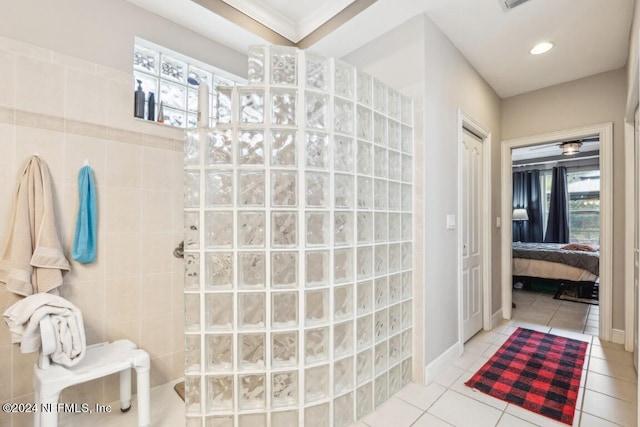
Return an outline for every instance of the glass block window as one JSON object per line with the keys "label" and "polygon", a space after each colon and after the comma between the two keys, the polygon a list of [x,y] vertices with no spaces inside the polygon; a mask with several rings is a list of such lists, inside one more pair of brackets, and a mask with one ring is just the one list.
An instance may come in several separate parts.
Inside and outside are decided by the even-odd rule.
{"label": "glass block window", "polygon": [[[133,71],[134,79],[134,91],[138,88],[139,82],[145,97],[144,119],[162,122],[167,125],[184,128],[193,128],[197,127],[198,99],[198,89],[201,82],[207,83],[209,90],[209,126],[214,126],[217,120],[218,87],[223,86],[231,87],[245,84],[246,80],[214,67],[152,43],[136,37],[134,45]],[[149,104],[150,94],[154,94],[154,113],[152,118],[149,113]],[[159,108],[162,101],[163,117],[159,117]]]}

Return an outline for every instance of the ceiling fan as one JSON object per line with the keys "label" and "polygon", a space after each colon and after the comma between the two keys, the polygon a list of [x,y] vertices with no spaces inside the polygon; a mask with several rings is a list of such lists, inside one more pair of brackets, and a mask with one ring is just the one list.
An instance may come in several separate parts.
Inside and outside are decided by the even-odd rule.
{"label": "ceiling fan", "polygon": [[[574,140],[566,141],[561,142],[553,145],[557,146],[561,149],[561,154],[568,156],[575,155],[579,153],[583,143],[590,142],[594,142],[599,141],[598,135],[593,137],[588,137]],[[544,149],[548,149],[551,145],[541,145],[543,146],[535,147],[531,148],[531,151]]]}

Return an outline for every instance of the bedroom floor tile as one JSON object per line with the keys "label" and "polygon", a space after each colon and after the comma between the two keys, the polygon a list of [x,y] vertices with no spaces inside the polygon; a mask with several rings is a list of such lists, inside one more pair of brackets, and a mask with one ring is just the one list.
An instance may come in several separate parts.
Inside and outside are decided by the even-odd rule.
{"label": "bedroom floor tile", "polygon": [[552,315],[539,314],[535,313],[524,313],[515,319],[523,322],[536,323],[546,325],[550,323],[552,319]]}
{"label": "bedroom floor tile", "polygon": [[586,312],[571,310],[561,307],[553,316],[554,319],[563,320],[578,321],[585,325],[588,318]]}
{"label": "bedroom floor tile", "polygon": [[584,331],[584,327],[582,324],[578,324],[569,322],[565,322],[556,320],[557,321],[551,321],[548,325],[552,327],[552,332],[555,328],[556,330],[560,329],[564,330],[571,331],[578,333],[582,333]]}

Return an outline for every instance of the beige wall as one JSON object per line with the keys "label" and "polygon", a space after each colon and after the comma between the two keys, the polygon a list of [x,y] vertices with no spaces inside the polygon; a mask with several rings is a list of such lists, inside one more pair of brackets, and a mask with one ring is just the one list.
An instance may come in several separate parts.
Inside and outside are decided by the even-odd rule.
{"label": "beige wall", "polygon": [[[130,339],[149,352],[152,358],[151,386],[183,376],[183,262],[171,256],[173,249],[183,239],[182,210],[182,149],[183,131],[132,118],[131,73],[123,72],[13,40],[0,37],[0,143],[0,245],[4,245],[7,236],[16,178],[25,159],[37,152],[51,170],[59,233],[68,259],[74,234],[78,200],[77,175],[86,158],[94,170],[98,199],[98,250],[96,263],[84,265],[72,262],[72,270],[64,279],[61,294],[82,309],[89,344],[125,338]],[[33,400],[32,373],[37,353],[21,354],[19,348],[10,344],[10,337],[5,321],[0,324],[0,401],[29,402]],[[112,402],[118,398],[117,378],[107,378],[69,389],[62,394],[61,402]],[[15,414],[12,421],[7,414],[0,413],[0,426],[32,426],[31,416]],[[0,292],[0,308],[4,309],[12,297],[2,285]]]}
{"label": "beige wall", "polygon": [[[422,310],[422,320],[417,312],[413,321],[423,323],[415,326],[416,335],[421,327],[425,331],[413,340],[419,345],[414,350],[414,357],[419,358],[427,365],[456,343],[458,335],[457,262],[458,231],[445,229],[446,214],[456,214],[458,193],[457,166],[458,162],[457,129],[458,107],[463,110],[491,131],[493,144],[492,153],[492,188],[499,188],[500,99],[453,45],[425,15],[420,15],[353,53],[343,58],[395,88],[419,89],[423,91],[422,124],[416,123],[416,133],[422,128],[422,134],[415,144],[423,142],[416,152],[421,154],[421,158],[416,157],[414,171],[415,192],[414,209],[418,200],[424,205],[424,213],[416,211],[414,238],[422,234],[424,240],[415,243],[417,260],[414,264],[424,266],[422,280],[414,276],[415,310]],[[499,265],[500,253],[498,229],[492,228],[491,238],[494,243],[492,256],[493,264],[492,301],[493,311],[499,310],[501,303]],[[494,192],[492,199],[492,219],[500,209],[499,192]],[[407,47],[402,40],[413,40]],[[422,185],[415,181],[422,178]]]}
{"label": "beige wall", "polygon": [[[83,309],[89,343],[129,337],[152,356],[151,386],[183,376],[183,262],[172,256],[172,251],[183,238],[182,213],[182,131],[132,118],[133,91],[132,66],[134,37],[138,36],[240,76],[246,76],[247,64],[246,56],[146,11],[124,0],[67,0],[52,2],[26,0],[3,4],[0,22],[0,246],[5,242],[16,175],[26,157],[36,152],[48,163],[52,173],[59,228],[69,258],[77,207],[77,174],[86,157],[95,171],[99,209],[98,260],[87,267],[74,263],[62,289],[63,295]],[[33,401],[31,379],[35,354],[23,355],[11,344],[4,321],[0,323],[0,401]],[[66,402],[113,402],[117,397],[117,379],[107,378],[68,390],[61,398]],[[32,426],[31,417],[0,413],[0,426]],[[10,297],[2,287],[0,291],[0,308],[4,308]]]}
{"label": "beige wall", "polygon": [[14,2],[3,2],[0,17],[0,35],[18,40],[130,73],[132,66],[134,37],[138,36],[239,76],[247,76],[247,56],[208,39],[188,29],[138,7],[124,0],[62,0],[58,1],[22,0]]}
{"label": "beige wall", "polygon": [[613,245],[613,328],[624,330],[624,241],[625,237],[624,220],[625,175],[624,166],[624,120],[627,90],[625,68],[608,72],[509,98],[502,100],[502,136],[503,140],[529,136],[605,122],[613,122]]}
{"label": "beige wall", "polygon": [[629,49],[627,59],[627,82],[629,87],[633,79],[638,77],[631,74],[633,73],[639,73],[637,68],[638,64],[638,60],[637,56],[639,39],[638,40],[640,29],[640,2],[636,1],[634,8],[634,14],[630,30]]}

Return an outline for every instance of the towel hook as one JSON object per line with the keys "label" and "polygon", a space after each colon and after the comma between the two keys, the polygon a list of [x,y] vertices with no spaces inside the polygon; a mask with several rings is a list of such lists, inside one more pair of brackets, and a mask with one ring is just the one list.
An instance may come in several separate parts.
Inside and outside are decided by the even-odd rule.
{"label": "towel hook", "polygon": [[89,166],[89,161],[90,160],[86,159],[84,161],[84,166]]}

